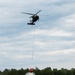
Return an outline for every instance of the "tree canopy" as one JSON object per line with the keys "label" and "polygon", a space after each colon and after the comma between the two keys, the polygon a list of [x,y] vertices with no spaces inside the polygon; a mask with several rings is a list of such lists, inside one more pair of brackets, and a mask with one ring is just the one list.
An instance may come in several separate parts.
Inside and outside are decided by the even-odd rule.
{"label": "tree canopy", "polygon": [[[59,70],[55,68],[53,69],[50,68],[52,67],[48,67],[43,69],[36,68],[34,69],[34,73],[37,75],[75,75],[75,69],[73,68],[69,70],[67,69],[62,68]],[[25,75],[25,73],[26,73],[30,70],[28,69],[29,68],[25,69],[22,68],[18,70],[14,69],[5,69],[4,71],[0,71],[0,75]]]}

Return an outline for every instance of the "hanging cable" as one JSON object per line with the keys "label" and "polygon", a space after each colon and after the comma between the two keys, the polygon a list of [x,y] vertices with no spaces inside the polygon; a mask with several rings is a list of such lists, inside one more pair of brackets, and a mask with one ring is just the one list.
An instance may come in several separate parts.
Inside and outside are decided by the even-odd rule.
{"label": "hanging cable", "polygon": [[34,57],[33,59],[34,55],[34,48],[35,38],[35,34],[34,30],[35,32],[35,27],[31,26],[33,27],[32,30],[33,28],[32,33],[32,40],[33,38],[32,43],[32,63],[33,61]]}

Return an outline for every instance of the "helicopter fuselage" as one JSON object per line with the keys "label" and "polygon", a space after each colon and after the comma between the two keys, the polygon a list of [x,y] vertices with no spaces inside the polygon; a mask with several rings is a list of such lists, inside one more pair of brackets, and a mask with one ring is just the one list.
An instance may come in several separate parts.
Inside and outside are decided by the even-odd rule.
{"label": "helicopter fuselage", "polygon": [[32,23],[37,22],[35,21],[39,20],[39,16],[37,14],[36,16],[32,16]]}
{"label": "helicopter fuselage", "polygon": [[39,21],[39,16],[38,15],[34,15],[30,17],[33,19],[29,21],[31,22],[26,24],[31,25],[35,25],[34,21],[35,23],[38,19]]}

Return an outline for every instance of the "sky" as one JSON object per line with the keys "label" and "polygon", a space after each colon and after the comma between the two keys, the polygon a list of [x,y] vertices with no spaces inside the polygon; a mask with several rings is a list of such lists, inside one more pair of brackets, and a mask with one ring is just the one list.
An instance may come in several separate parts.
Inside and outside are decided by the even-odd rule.
{"label": "sky", "polygon": [[[4,70],[5,68],[9,69],[14,68],[16,69],[25,68],[23,69],[28,68],[34,67],[33,68],[37,67],[40,69],[46,68],[47,67],[56,68],[58,69],[65,68],[69,69],[74,68],[75,64],[75,0],[0,0],[0,70]],[[34,14],[40,10],[43,10],[39,13],[38,14],[40,18],[39,21],[36,22],[34,26],[26,25],[30,22],[30,18],[28,18],[32,15],[22,14],[21,12],[33,13]]]}

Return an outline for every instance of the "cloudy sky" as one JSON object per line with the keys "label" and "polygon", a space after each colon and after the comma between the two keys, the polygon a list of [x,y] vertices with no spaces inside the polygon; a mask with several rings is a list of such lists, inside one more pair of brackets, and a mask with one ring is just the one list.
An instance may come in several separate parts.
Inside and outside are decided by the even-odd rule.
{"label": "cloudy sky", "polygon": [[[6,68],[8,69],[15,68],[15,69],[26,68],[35,67],[35,66],[41,69],[44,68],[48,67],[60,69],[61,68],[68,68],[66,69],[74,68],[75,64],[75,0],[0,0],[0,70],[2,70]],[[22,14],[21,12],[35,13],[39,11],[39,10],[43,10],[38,14],[40,16],[40,20],[38,22],[37,21],[35,26],[33,26],[27,25],[30,19],[30,15]]]}

